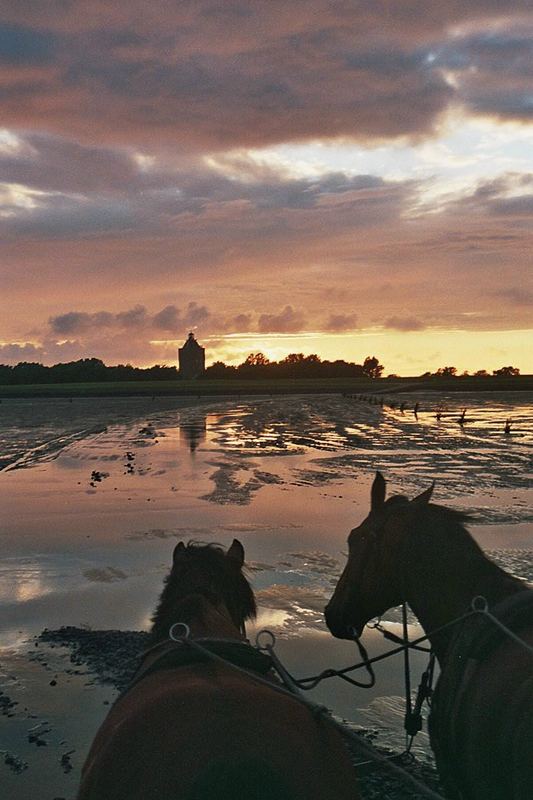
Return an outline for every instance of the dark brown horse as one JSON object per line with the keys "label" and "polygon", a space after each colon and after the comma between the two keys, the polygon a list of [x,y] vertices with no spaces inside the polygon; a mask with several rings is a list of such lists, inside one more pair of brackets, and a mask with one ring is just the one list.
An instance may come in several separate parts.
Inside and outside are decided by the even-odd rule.
{"label": "dark brown horse", "polygon": [[[152,637],[153,647],[148,651],[132,684],[115,704],[96,736],[84,767],[78,800],[269,800],[358,800],[355,776],[343,740],[327,719],[315,715],[295,698],[282,692],[270,671],[270,659],[246,643],[244,623],[255,615],[255,602],[251,587],[242,573],[244,550],[236,539],[226,553],[218,546],[179,543],[174,551],[173,564],[153,619]],[[246,675],[223,663],[210,659],[190,645],[169,640],[169,629],[180,635],[186,628],[175,623],[187,623],[192,641],[247,671]]]}
{"label": "dark brown horse", "polygon": [[[482,551],[464,527],[465,515],[430,503],[432,487],[411,501],[400,495],[386,500],[385,480],[378,472],[371,490],[371,511],[367,518],[349,534],[349,559],[325,612],[328,626],[336,637],[349,638],[353,629],[359,635],[368,621],[404,601],[408,602],[428,635],[441,667],[429,722],[430,735],[439,770],[450,797],[467,800],[532,800],[533,788],[533,591],[523,582],[500,569]],[[487,614],[475,613],[433,635],[433,631],[467,614],[476,595],[486,599],[490,613],[522,640],[525,646],[510,637]]]}

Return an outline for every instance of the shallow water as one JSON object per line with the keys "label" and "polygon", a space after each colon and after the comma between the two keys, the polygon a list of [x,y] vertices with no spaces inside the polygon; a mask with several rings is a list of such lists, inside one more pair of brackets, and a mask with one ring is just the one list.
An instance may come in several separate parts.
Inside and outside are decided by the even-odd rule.
{"label": "shallow water", "polygon": [[[391,491],[414,494],[436,479],[435,501],[475,513],[474,537],[507,569],[529,580],[533,580],[533,511],[531,501],[531,450],[533,442],[533,397],[526,393],[395,397],[406,404],[403,412],[339,396],[297,396],[243,400],[217,400],[188,406],[170,399],[56,400],[7,400],[1,403],[3,464],[0,474],[1,538],[0,579],[0,630],[4,649],[0,654],[0,689],[20,703],[0,718],[1,746],[29,765],[19,775],[13,765],[0,767],[14,800],[32,795],[32,786],[46,787],[43,797],[72,796],[86,746],[106,708],[109,691],[85,685],[88,678],[63,672],[69,656],[55,652],[29,662],[33,634],[63,625],[146,629],[177,539],[215,541],[227,546],[235,536],[243,542],[260,607],[257,629],[266,625],[276,633],[280,655],[298,676],[354,661],[354,645],[334,640],[325,630],[321,612],[343,565],[346,535],[368,512],[369,487],[376,468],[386,475]],[[402,666],[396,659],[379,667],[377,688],[364,691],[331,680],[313,694],[342,716],[379,729],[381,739],[401,750]],[[28,740],[28,729],[53,714],[52,730],[40,748]],[[373,654],[389,647],[375,631],[365,637]],[[50,687],[50,665],[55,659],[61,686]],[[60,758],[73,747],[71,772],[64,771]],[[423,656],[414,658],[415,682],[424,666]],[[505,420],[512,419],[511,436],[504,433]],[[421,735],[417,747],[424,752],[428,744]],[[467,408],[464,426],[458,423],[462,408]],[[439,422],[435,417],[437,405],[445,408]],[[67,713],[74,703],[78,712],[75,719]],[[420,403],[417,419],[412,406]]]}

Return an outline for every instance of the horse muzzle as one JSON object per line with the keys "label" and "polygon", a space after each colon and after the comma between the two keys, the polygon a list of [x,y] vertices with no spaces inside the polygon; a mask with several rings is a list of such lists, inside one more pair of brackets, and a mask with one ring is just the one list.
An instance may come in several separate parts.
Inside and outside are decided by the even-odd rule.
{"label": "horse muzzle", "polygon": [[360,635],[364,626],[358,627],[352,622],[348,622],[344,619],[343,615],[339,613],[330,602],[324,610],[326,625],[334,637],[342,639],[347,639],[352,640]]}

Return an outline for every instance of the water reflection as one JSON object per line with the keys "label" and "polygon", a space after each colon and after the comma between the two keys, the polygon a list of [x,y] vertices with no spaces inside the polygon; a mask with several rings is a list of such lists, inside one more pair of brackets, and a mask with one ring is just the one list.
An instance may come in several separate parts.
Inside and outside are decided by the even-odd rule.
{"label": "water reflection", "polygon": [[182,418],[179,423],[180,441],[187,445],[191,453],[195,452],[200,444],[206,440],[207,428],[206,414],[201,412]]}
{"label": "water reflection", "polygon": [[57,575],[46,574],[43,565],[32,559],[12,559],[8,558],[0,561],[0,605],[26,602],[49,594],[54,591],[54,580],[57,580]]}

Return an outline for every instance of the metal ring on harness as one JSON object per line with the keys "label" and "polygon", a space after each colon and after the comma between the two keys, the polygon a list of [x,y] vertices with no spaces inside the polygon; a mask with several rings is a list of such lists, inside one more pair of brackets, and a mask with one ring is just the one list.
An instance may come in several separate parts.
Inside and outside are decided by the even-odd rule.
{"label": "metal ring on harness", "polygon": [[[262,629],[256,634],[255,641],[255,646],[260,650],[267,650],[270,648],[274,648],[276,641],[275,635],[268,629]],[[267,641],[263,644],[261,644],[261,637],[267,637]]]}
{"label": "metal ring on harness", "polygon": [[[189,626],[185,623],[181,622],[177,622],[170,627],[168,635],[171,640],[177,642],[181,642],[184,640],[189,639],[190,635],[190,630]],[[183,633],[177,635],[175,629],[180,629],[180,627],[183,631]]]}
{"label": "metal ring on harness", "polygon": [[482,595],[478,595],[473,598],[471,602],[471,607],[473,611],[478,612],[487,612],[489,608],[488,602],[486,598]]}

